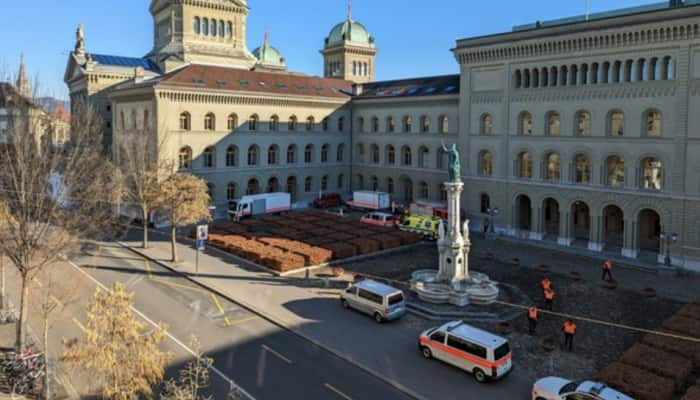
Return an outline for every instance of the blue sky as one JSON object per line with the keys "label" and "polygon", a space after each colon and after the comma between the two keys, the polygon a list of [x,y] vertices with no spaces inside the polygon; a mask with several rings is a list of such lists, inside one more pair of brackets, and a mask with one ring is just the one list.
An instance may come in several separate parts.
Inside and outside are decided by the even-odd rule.
{"label": "blue sky", "polygon": [[[464,0],[352,0],[353,18],[365,24],[377,41],[379,52],[377,62],[377,79],[381,80],[459,72],[458,67],[449,50],[458,38],[510,31],[513,25],[580,14],[585,12],[586,0],[496,0],[486,1]],[[152,23],[148,8],[151,0],[108,0],[96,1],[74,0],[41,0],[37,1],[5,1],[2,12],[4,21],[0,28],[0,73],[15,73],[21,52],[25,54],[30,74],[41,82],[42,93],[64,98],[67,94],[63,78],[67,57],[74,43],[74,31],[80,21],[85,24],[87,50],[96,53],[132,56],[141,56],[150,50],[152,42]],[[248,21],[248,47],[252,50],[262,42],[265,28],[269,28],[271,44],[281,50],[291,70],[317,75],[322,73],[322,58],[318,51],[331,28],[346,17],[347,0],[249,0],[251,11]],[[590,0],[590,12],[647,4],[655,0]]]}

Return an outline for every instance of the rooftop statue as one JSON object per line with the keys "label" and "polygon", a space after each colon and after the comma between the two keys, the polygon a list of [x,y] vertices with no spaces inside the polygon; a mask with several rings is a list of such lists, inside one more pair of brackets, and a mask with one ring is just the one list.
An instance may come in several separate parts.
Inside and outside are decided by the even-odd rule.
{"label": "rooftop statue", "polygon": [[75,52],[80,53],[84,52],[85,48],[85,44],[84,29],[82,22],[78,27],[77,31],[76,32],[76,37]]}
{"label": "rooftop statue", "polygon": [[443,142],[442,149],[448,154],[449,162],[449,176],[450,182],[454,183],[458,183],[462,182],[461,177],[461,173],[460,156],[456,144],[452,144],[449,148]]}

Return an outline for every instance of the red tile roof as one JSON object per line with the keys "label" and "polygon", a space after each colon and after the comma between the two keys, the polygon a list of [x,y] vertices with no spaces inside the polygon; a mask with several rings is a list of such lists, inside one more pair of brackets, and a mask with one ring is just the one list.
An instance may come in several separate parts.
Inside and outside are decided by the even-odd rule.
{"label": "red tile roof", "polygon": [[329,79],[296,74],[255,71],[216,66],[198,65],[190,65],[160,77],[142,83],[133,87],[148,86],[173,86],[187,88],[202,88],[229,91],[241,91],[259,93],[284,94],[288,95],[339,98],[348,99],[351,95],[353,82],[335,79]]}

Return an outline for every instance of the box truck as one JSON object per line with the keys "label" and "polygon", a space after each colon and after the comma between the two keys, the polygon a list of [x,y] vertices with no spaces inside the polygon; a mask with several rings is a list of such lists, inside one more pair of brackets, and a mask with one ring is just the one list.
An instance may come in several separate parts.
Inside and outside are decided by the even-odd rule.
{"label": "box truck", "polygon": [[443,202],[439,202],[421,199],[419,199],[410,204],[409,212],[413,215],[416,214],[430,216],[434,216],[439,217],[443,219],[447,219],[447,204]]}
{"label": "box truck", "polygon": [[354,191],[352,200],[345,202],[349,207],[358,209],[377,210],[382,210],[391,208],[391,202],[390,195],[384,192],[368,191]]}
{"label": "box truck", "polygon": [[245,217],[268,214],[289,212],[291,209],[291,195],[288,193],[264,193],[266,194],[250,195],[244,196],[239,200],[229,202],[229,208],[228,213],[231,220],[238,221]]}

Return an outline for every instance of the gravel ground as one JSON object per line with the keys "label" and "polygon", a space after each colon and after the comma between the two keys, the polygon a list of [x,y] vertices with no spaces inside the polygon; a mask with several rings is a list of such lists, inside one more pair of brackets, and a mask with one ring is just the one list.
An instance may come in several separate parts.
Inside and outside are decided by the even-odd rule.
{"label": "gravel ground", "polygon": [[[473,252],[470,258],[470,269],[487,274],[494,280],[511,285],[519,289],[540,307],[544,306],[539,282],[546,276],[552,280],[555,291],[554,311],[567,314],[648,329],[654,329],[681,307],[682,303],[658,297],[648,298],[641,295],[638,291],[621,288],[609,289],[599,281],[577,278],[568,273],[547,272],[535,267],[517,266],[510,262],[511,258],[502,256],[491,256],[483,252]],[[576,379],[590,378],[609,363],[619,358],[623,352],[638,340],[642,334],[636,332],[577,320],[578,329],[572,353],[562,351],[563,337],[561,330],[563,318],[541,315],[536,335],[531,337],[527,332],[527,319],[523,311],[520,316],[511,321],[511,332],[507,333],[519,373],[526,374],[533,380],[543,376],[555,375]],[[413,270],[437,268],[437,248],[427,245],[397,253],[344,265],[346,271],[369,274],[407,282]],[[406,319],[407,323],[419,330],[440,324],[410,314]],[[493,322],[473,323],[492,332],[497,328]],[[546,339],[556,344],[551,352],[544,351],[542,344]]]}

